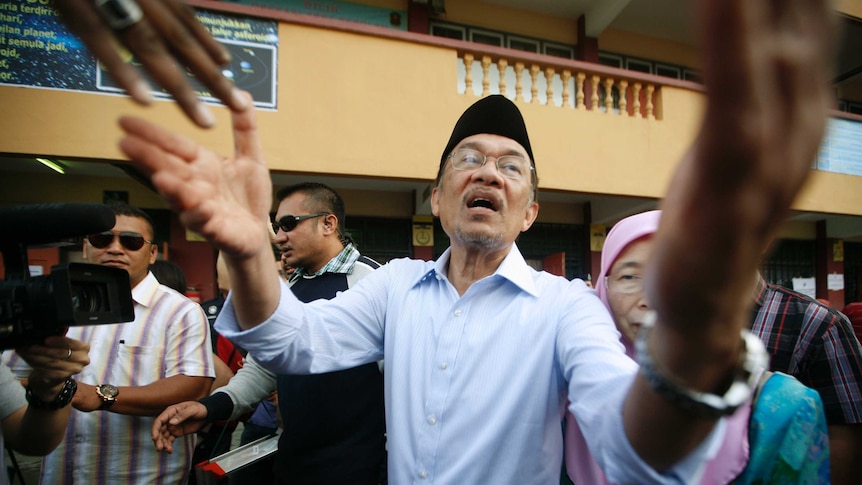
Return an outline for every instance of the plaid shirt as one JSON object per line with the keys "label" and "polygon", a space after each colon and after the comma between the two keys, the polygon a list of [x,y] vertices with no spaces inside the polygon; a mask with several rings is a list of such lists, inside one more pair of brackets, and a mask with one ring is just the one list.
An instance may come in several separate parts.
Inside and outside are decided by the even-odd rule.
{"label": "plaid shirt", "polygon": [[857,423],[862,423],[862,348],[848,319],[841,313],[794,291],[776,285],[768,284],[759,277],[753,319],[752,332],[760,337],[771,357],[770,370],[783,372],[792,375],[805,385],[818,391],[822,399],[828,424],[835,425]]}
{"label": "plaid shirt", "polygon": [[355,245],[347,244],[341,252],[318,271],[313,274],[308,274],[305,268],[299,268],[290,276],[289,283],[294,284],[300,277],[311,278],[327,273],[341,273],[348,274],[352,273],[354,264],[360,257],[361,255]]}

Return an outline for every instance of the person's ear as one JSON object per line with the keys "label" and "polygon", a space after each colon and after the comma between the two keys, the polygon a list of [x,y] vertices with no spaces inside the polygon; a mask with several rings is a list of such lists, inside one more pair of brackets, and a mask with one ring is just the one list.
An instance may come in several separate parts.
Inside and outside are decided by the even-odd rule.
{"label": "person's ear", "polygon": [[333,214],[329,214],[324,216],[323,220],[324,226],[324,232],[328,234],[337,230],[338,224],[338,218]]}
{"label": "person's ear", "polygon": [[156,261],[158,252],[158,246],[155,244],[150,244],[150,253],[149,264],[151,265]]}

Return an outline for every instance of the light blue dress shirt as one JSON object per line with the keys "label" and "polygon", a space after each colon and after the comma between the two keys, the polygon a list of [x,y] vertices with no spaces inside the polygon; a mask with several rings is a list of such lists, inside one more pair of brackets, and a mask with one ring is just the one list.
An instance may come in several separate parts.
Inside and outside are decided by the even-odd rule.
{"label": "light blue dress shirt", "polygon": [[[276,373],[317,373],[349,368],[385,358],[385,391],[390,483],[445,484],[559,484],[562,455],[561,423],[567,396],[597,461],[612,480],[633,483],[685,483],[697,474],[716,437],[716,431],[680,465],[660,476],[638,458],[625,436],[622,424],[622,402],[638,367],[625,354],[610,316],[596,294],[579,280],[571,281],[529,268],[515,245],[494,274],[475,282],[461,297],[446,276],[450,249],[436,262],[401,259],[389,262],[334,299],[301,304],[283,284],[279,307],[268,320],[248,331],[239,331],[230,297],[218,319],[216,329],[246,350],[262,365]],[[344,406],[350,406],[350,396],[344,396]]]}

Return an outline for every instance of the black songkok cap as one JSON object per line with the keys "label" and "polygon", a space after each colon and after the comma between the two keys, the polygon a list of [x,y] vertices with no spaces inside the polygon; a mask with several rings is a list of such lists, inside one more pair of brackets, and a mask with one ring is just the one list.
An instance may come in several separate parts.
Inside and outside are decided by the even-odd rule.
{"label": "black songkok cap", "polygon": [[509,138],[519,143],[526,151],[533,165],[535,165],[532,151],[524,120],[521,113],[515,104],[503,95],[491,95],[476,102],[467,109],[459,119],[454,128],[448,143],[442,154],[440,169],[440,174],[448,157],[457,144],[466,138],[478,134],[494,134]]}

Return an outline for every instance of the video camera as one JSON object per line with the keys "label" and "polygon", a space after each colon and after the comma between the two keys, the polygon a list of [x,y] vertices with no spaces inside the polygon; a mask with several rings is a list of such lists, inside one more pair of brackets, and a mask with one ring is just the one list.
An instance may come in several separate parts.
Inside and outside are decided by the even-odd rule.
{"label": "video camera", "polygon": [[115,215],[109,207],[99,204],[63,203],[21,206],[0,210],[0,244],[5,270],[5,280],[0,281],[0,350],[40,343],[48,336],[65,334],[66,327],[134,321],[129,275],[124,269],[81,263],[72,263],[54,266],[49,275],[30,277],[27,253],[27,245],[43,245],[112,229],[115,223]]}

